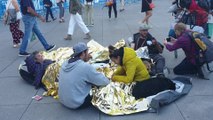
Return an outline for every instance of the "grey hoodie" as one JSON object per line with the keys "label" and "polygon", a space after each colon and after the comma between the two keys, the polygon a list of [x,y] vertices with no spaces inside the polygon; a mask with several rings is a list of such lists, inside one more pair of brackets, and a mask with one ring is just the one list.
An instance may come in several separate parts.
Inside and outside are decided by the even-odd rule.
{"label": "grey hoodie", "polygon": [[67,61],[63,63],[61,68],[59,72],[59,99],[61,103],[68,107],[72,109],[75,109],[79,107],[83,104],[85,99],[89,93],[91,89],[92,85],[100,86],[104,86],[108,84],[109,84],[109,80],[101,73],[97,72],[96,69],[89,64],[85,62],[80,59],[74,62],[70,63]]}

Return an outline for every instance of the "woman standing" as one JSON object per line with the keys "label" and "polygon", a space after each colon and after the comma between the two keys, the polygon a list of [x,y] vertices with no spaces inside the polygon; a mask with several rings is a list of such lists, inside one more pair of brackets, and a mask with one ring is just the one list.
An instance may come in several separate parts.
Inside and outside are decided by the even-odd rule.
{"label": "woman standing", "polygon": [[108,6],[109,10],[108,8],[108,13],[109,19],[111,19],[111,15],[112,7],[114,12],[115,18],[117,18],[117,11],[116,0],[108,0],[106,1],[113,3],[109,5]]}
{"label": "woman standing", "polygon": [[64,4],[65,0],[56,0],[57,5],[59,8],[59,21],[60,23],[65,22],[64,17]]}
{"label": "woman standing", "polygon": [[[19,19],[14,22],[9,24],[10,30],[11,34],[12,32],[13,42],[13,47],[16,48],[19,46],[20,40],[22,37],[23,39],[24,34],[19,28],[20,21]],[[18,1],[16,0],[8,0],[7,3],[6,8],[9,9],[15,9],[16,12],[19,12],[20,10],[18,5]]]}
{"label": "woman standing", "polygon": [[145,15],[146,13],[144,20],[143,18],[142,23],[146,23],[148,26],[149,22],[149,19],[152,15],[152,8],[150,8],[149,4],[152,3],[152,0],[142,0],[142,7],[141,12],[145,12]]}

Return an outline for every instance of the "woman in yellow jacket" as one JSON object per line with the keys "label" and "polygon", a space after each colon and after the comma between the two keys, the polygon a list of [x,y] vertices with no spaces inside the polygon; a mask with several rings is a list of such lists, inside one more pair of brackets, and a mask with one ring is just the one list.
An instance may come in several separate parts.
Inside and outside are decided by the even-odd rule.
{"label": "woman in yellow jacket", "polygon": [[115,64],[119,65],[117,69],[114,73],[111,80],[119,82],[129,83],[133,82],[146,80],[150,78],[149,72],[148,72],[146,67],[143,62],[142,62],[140,58],[138,58],[135,51],[131,48],[125,47],[121,47],[121,48],[116,50],[111,46],[109,46],[110,54],[110,58]]}
{"label": "woman in yellow jacket", "polygon": [[116,49],[112,46],[109,46],[109,50],[110,54],[109,56],[112,61],[116,64],[119,65],[117,69],[114,73],[111,79],[114,81],[126,83],[136,82],[136,84],[133,88],[132,94],[136,99],[143,98],[153,95],[165,90],[175,90],[175,85],[170,79],[166,78],[158,77],[160,78],[151,78],[150,80],[150,76],[148,71],[146,67],[140,58],[137,57],[136,53],[132,48],[122,47],[118,49]]}

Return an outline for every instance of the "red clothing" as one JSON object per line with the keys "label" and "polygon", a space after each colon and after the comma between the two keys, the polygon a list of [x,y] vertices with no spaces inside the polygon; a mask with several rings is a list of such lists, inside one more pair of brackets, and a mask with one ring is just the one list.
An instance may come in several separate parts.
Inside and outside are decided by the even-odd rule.
{"label": "red clothing", "polygon": [[195,10],[200,11],[206,11],[203,9],[199,6],[198,5],[195,1],[196,0],[192,0],[192,1],[189,7],[189,11],[191,12]]}

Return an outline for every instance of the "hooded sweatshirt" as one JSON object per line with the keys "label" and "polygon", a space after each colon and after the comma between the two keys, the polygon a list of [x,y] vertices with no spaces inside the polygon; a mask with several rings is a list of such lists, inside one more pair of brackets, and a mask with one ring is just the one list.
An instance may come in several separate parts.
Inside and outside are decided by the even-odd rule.
{"label": "hooded sweatshirt", "polygon": [[109,84],[109,80],[101,73],[97,72],[96,69],[89,64],[80,59],[76,61],[70,63],[67,61],[63,63],[61,68],[59,72],[59,99],[62,104],[69,108],[74,109],[78,108],[79,107],[83,104],[85,99],[88,95],[91,89],[92,85],[100,86],[104,86],[108,84]]}
{"label": "hooded sweatshirt", "polygon": [[141,81],[149,79],[150,77],[146,67],[140,58],[137,57],[136,53],[133,49],[125,47],[124,47],[123,64],[122,66],[118,66],[118,67],[114,74],[113,78],[114,80],[119,82],[130,83],[134,81]]}

